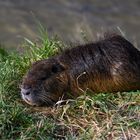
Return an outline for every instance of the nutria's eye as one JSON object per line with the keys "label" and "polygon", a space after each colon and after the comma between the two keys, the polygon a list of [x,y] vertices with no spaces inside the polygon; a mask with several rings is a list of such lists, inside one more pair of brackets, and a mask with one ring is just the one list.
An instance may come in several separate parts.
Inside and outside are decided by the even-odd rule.
{"label": "nutria's eye", "polygon": [[39,79],[42,80],[42,81],[47,79],[47,77],[43,77]]}
{"label": "nutria's eye", "polygon": [[52,66],[52,71],[53,73],[57,73],[58,71],[58,70],[57,66],[53,65],[55,66]]}
{"label": "nutria's eye", "polygon": [[53,74],[54,73],[60,72],[64,70],[64,67],[58,63],[58,64],[53,65],[51,71],[52,69]]}

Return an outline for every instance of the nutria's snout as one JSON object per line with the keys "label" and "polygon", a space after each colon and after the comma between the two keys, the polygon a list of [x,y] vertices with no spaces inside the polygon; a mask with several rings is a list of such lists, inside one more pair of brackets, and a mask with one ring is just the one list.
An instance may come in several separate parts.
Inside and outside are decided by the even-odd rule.
{"label": "nutria's snout", "polygon": [[39,61],[33,64],[23,79],[22,87],[21,92],[22,97],[25,102],[31,105],[38,105],[36,106],[45,105],[50,106],[57,102],[61,97],[68,98],[71,93],[72,97],[76,97],[83,93],[87,88],[97,93],[102,92],[112,92],[136,90],[140,90],[140,52],[128,41],[120,35],[113,35],[106,38],[97,42],[79,46],[67,50],[58,55],[51,58]]}
{"label": "nutria's snout", "polygon": [[31,94],[31,88],[27,89],[21,88],[21,95],[23,100],[27,103],[31,105],[35,105],[35,104],[32,99]]}
{"label": "nutria's snout", "polygon": [[48,91],[47,93],[45,90],[43,94],[41,90],[39,90],[35,89],[35,90],[32,88],[27,88],[29,89],[23,88],[21,88],[21,96],[24,101],[28,104],[32,106],[44,106],[42,105],[50,106],[54,104],[55,102],[49,98],[48,94],[49,95]]}

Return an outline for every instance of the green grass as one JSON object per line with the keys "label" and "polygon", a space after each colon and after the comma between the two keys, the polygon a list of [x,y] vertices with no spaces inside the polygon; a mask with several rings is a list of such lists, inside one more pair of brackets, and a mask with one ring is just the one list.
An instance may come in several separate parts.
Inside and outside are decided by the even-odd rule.
{"label": "green grass", "polygon": [[140,92],[128,92],[112,94],[113,93],[105,93],[90,95],[86,93],[75,100],[68,100],[68,103],[62,106],[59,105],[55,107],[50,108],[44,107],[33,107],[29,106],[22,101],[20,95],[20,91],[19,87],[23,76],[28,69],[31,63],[37,60],[47,58],[59,52],[63,45],[60,41],[54,38],[50,40],[42,27],[40,31],[41,35],[39,42],[33,42],[25,38],[25,42],[23,45],[25,50],[24,54],[14,53],[7,53],[4,49],[0,48],[0,139],[5,140],[5,139],[28,140],[42,140],[63,139],[76,140],[74,139],[87,140],[87,139],[104,140],[132,139],[136,140],[140,139]]}

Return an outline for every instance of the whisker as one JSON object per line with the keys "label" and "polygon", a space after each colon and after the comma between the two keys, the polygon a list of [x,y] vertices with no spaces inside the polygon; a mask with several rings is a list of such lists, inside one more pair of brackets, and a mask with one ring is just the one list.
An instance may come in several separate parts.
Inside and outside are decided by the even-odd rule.
{"label": "whisker", "polygon": [[50,95],[49,97],[50,93],[48,91],[47,93],[44,87],[45,86],[43,86],[41,87],[40,87],[42,91],[40,95],[38,95],[38,98],[43,102],[49,106],[54,104],[55,102],[51,97]]}
{"label": "whisker", "polygon": [[54,102],[50,97],[43,94],[39,95],[38,98],[42,100],[45,104],[50,105],[52,105]]}

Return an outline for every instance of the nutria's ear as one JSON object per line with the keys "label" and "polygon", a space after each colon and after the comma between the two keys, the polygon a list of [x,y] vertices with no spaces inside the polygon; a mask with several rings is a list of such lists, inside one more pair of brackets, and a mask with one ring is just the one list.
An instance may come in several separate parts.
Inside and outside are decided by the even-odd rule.
{"label": "nutria's ear", "polygon": [[52,72],[55,73],[61,72],[65,70],[65,69],[64,65],[58,62],[58,63],[53,64],[52,68]]}

